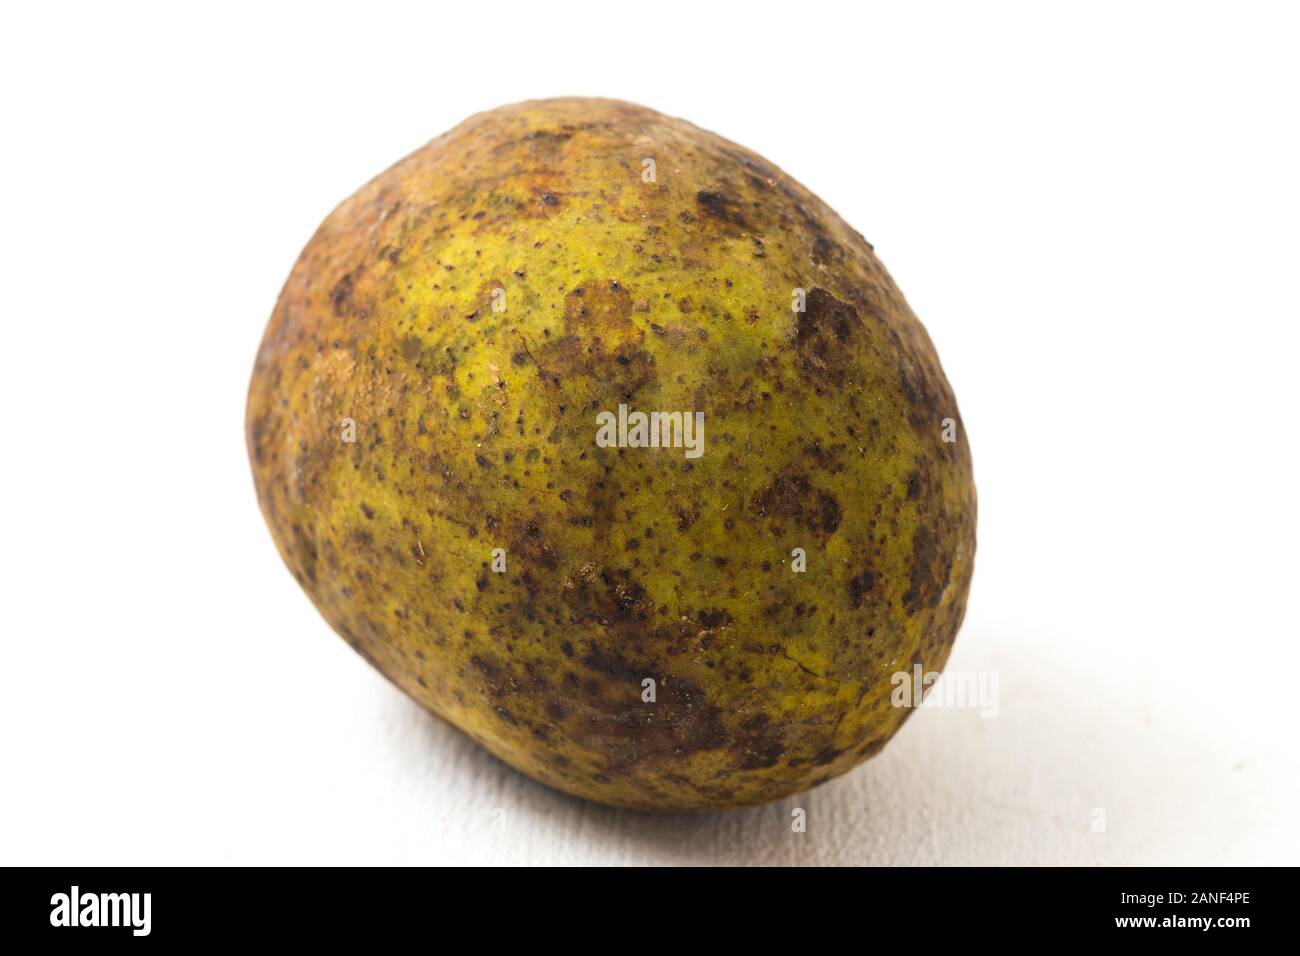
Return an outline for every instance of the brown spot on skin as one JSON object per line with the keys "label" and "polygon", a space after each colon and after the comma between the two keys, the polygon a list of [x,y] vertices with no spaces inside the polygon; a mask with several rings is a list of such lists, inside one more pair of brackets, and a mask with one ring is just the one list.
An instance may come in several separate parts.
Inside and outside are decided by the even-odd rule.
{"label": "brown spot on skin", "polygon": [[779,725],[771,720],[766,713],[759,713],[741,723],[739,739],[734,749],[740,754],[739,767],[746,770],[764,769],[777,765],[785,753],[784,736]]}
{"label": "brown spot on skin", "polygon": [[544,382],[562,387],[565,381],[575,375],[594,379],[621,401],[656,378],[650,353],[642,347],[645,334],[631,322],[633,300],[627,288],[619,280],[593,280],[581,283],[570,290],[565,298],[564,322],[566,334],[544,345],[537,356],[538,371]]}
{"label": "brown spot on skin", "polygon": [[858,746],[854,752],[858,756],[863,758],[874,755],[882,749],[887,740],[878,738],[868,740]]}
{"label": "brown spot on skin", "polygon": [[589,669],[613,680],[633,682],[639,684],[645,673],[646,668],[632,664],[615,652],[594,645],[589,647],[582,659],[582,664]]}
{"label": "brown spot on skin", "polygon": [[842,511],[836,498],[829,493],[815,488],[808,476],[799,471],[789,470],[780,475],[764,490],[755,494],[750,501],[750,510],[760,516],[779,520],[785,519],[821,537],[833,534],[838,528],[842,519]]}
{"label": "brown spot on skin", "polygon": [[484,677],[484,685],[490,696],[501,697],[506,693],[508,685],[504,669],[499,663],[487,659],[479,655],[471,655],[470,660],[471,665]]}
{"label": "brown spot on skin", "polygon": [[751,231],[751,227],[747,220],[739,211],[737,202],[719,191],[703,190],[696,194],[697,207],[701,213],[716,220],[735,226],[742,230]]}
{"label": "brown spot on skin", "polygon": [[908,476],[906,483],[906,496],[907,500],[912,501],[916,500],[920,494],[922,486],[922,480],[919,471],[914,470]]}
{"label": "brown spot on skin", "polygon": [[923,609],[932,609],[937,607],[948,584],[951,570],[949,556],[939,546],[940,542],[935,532],[926,527],[917,527],[913,540],[909,588],[902,599],[909,614],[914,614]]}
{"label": "brown spot on skin", "polygon": [[633,299],[629,290],[616,280],[592,280],[576,286],[566,294],[564,302],[564,316],[565,328],[571,334],[582,336],[602,336],[605,341],[616,341],[635,331],[631,319]]}
{"label": "brown spot on skin", "polygon": [[874,586],[875,576],[871,571],[867,570],[862,572],[851,580],[849,584],[850,604],[853,609],[859,609],[862,605],[864,599]]}
{"label": "brown spot on skin", "polygon": [[421,358],[424,348],[424,343],[417,335],[408,335],[403,337],[400,343],[401,353],[404,359],[413,364],[417,363]]}
{"label": "brown spot on skin", "polygon": [[529,567],[536,567],[553,570],[559,567],[561,562],[561,555],[548,535],[543,532],[542,528],[547,526],[547,522],[540,516],[535,515],[530,519],[516,525],[508,547],[508,553],[517,555]]}
{"label": "brown spot on skin", "polygon": [[631,580],[627,572],[602,572],[602,579],[610,589],[610,595],[613,604],[618,610],[619,619],[630,620],[644,620],[652,611],[651,603],[647,600],[645,591],[639,584]]}
{"label": "brown spot on skin", "polygon": [[821,266],[828,265],[842,257],[843,253],[839,246],[824,236],[817,236],[809,256],[815,264]]}
{"label": "brown spot on skin", "polygon": [[678,532],[684,532],[688,531],[698,518],[700,513],[697,505],[692,505],[688,507],[679,507],[676,512],[678,520],[677,525]]}
{"label": "brown spot on skin", "polygon": [[584,695],[566,727],[573,737],[605,756],[606,772],[620,774],[643,762],[672,765],[696,752],[725,748],[729,741],[720,709],[711,705],[698,683],[669,674],[658,680],[655,703],[642,702],[640,681],[649,674],[644,666],[634,664],[613,651],[591,651],[583,662],[612,680],[602,692]]}
{"label": "brown spot on skin", "polygon": [[702,625],[707,628],[715,628],[724,627],[732,623],[732,615],[724,609],[713,609],[698,611],[697,618]]}
{"label": "brown spot on skin", "polygon": [[[908,421],[917,434],[931,438],[939,433],[943,417],[951,416],[957,420],[959,436],[963,434],[960,417],[956,410],[951,390],[934,363],[927,360],[915,341],[891,329],[888,336],[898,352],[896,367],[900,390],[908,405]],[[944,453],[951,457],[955,452],[954,443],[943,443]]]}
{"label": "brown spot on skin", "polygon": [[540,352],[539,366],[554,384],[562,386],[564,382],[575,376],[584,376],[595,380],[597,384],[619,399],[625,399],[656,378],[650,353],[639,349],[633,350],[623,347],[614,352],[606,351],[604,342],[596,338],[584,347],[583,340],[576,336],[566,336],[545,345]]}
{"label": "brown spot on skin", "polygon": [[351,314],[353,310],[352,299],[355,281],[354,273],[350,272],[341,277],[331,290],[330,298],[335,314],[341,317]]}
{"label": "brown spot on skin", "polygon": [[910,405],[921,404],[923,397],[922,389],[924,385],[922,380],[915,384],[904,360],[900,359],[897,365],[897,369],[901,388],[906,399]]}
{"label": "brown spot on skin", "polygon": [[834,533],[839,527],[842,517],[842,513],[838,502],[834,496],[826,492],[817,492],[817,514],[813,517],[814,523],[809,530],[816,530],[817,522],[826,534]]}
{"label": "brown spot on skin", "polygon": [[840,245],[831,239],[821,220],[800,202],[796,207],[804,222],[813,236],[814,240],[810,252],[810,257],[814,264],[820,266],[829,266],[843,259],[844,254]]}
{"label": "brown spot on skin", "polygon": [[548,157],[557,152],[579,132],[591,128],[590,124],[566,124],[558,128],[531,130],[525,135],[499,143],[495,146],[493,151],[499,153],[523,148],[532,153],[541,153]]}
{"label": "brown spot on skin", "polygon": [[817,754],[813,759],[814,766],[825,766],[835,761],[845,751],[831,747],[826,747]]}
{"label": "brown spot on skin", "polygon": [[845,467],[844,460],[845,445],[837,445],[830,447],[823,446],[820,442],[816,442],[808,450],[808,455],[817,467],[832,474],[837,474],[843,471]]}
{"label": "brown spot on skin", "polygon": [[796,327],[794,341],[798,354],[798,366],[805,379],[813,383],[828,381],[838,387],[843,385],[853,370],[855,338],[862,332],[861,320],[853,307],[837,299],[823,289],[815,287],[807,293],[804,312],[796,314]]}

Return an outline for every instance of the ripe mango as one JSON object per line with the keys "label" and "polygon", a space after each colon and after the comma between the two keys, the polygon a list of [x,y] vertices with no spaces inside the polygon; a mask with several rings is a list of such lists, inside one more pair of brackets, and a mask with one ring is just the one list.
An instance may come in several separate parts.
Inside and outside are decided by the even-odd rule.
{"label": "ripe mango", "polygon": [[[974,559],[976,503],[970,455],[958,408],[930,340],[866,240],[818,198],[762,157],[688,123],[618,100],[560,99],[521,103],[471,117],[369,182],[327,217],[292,268],[258,350],[246,410],[247,440],[259,502],[283,560],[331,626],[399,688],[512,766],[549,786],[610,805],[657,810],[703,810],[759,803],[814,786],[877,754],[911,711],[891,704],[892,675],[942,669],[963,617]],[[692,456],[680,430],[698,420],[702,449]],[[641,417],[655,412],[655,448]]]}

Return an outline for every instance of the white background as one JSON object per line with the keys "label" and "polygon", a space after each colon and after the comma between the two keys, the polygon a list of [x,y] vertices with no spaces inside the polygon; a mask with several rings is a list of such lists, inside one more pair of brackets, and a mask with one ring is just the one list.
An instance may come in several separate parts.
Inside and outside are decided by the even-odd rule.
{"label": "white background", "polygon": [[[1300,318],[1300,73],[1296,14],[1267,4],[734,4],[547,3],[284,5],[60,7],[0,13],[0,314],[3,318],[3,608],[0,620],[0,862],[54,864],[427,862],[1300,864],[1298,726],[1296,321]],[[328,629],[282,565],[255,502],[242,434],[246,384],[263,326],[297,253],[328,210],[375,173],[473,112],[522,99],[568,94],[619,96],[683,117],[756,150],[809,186],[870,239],[934,338],[968,426],[980,498],[979,549],[969,614],[949,666],[1000,674],[1000,714],[924,709],[876,759],[816,791],[760,809],[687,819],[618,813],[555,794],[510,771],[403,698]],[[791,808],[807,809],[808,832],[790,832]]]}

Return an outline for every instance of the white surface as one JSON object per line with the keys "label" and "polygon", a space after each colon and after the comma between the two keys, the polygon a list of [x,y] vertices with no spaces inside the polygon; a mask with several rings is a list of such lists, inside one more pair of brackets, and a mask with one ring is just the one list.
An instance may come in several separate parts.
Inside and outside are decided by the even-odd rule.
{"label": "white surface", "polygon": [[[1298,659],[1296,361],[1300,312],[1300,143],[1296,14],[1279,5],[815,5],[685,4],[421,8],[218,6],[203,15],[165,6],[0,13],[0,78],[5,98],[0,261],[4,269],[3,655],[0,659],[0,862],[59,864],[255,862],[802,863],[1300,863],[1295,692]],[[876,760],[811,793],[754,811],[684,819],[616,813],[553,794],[511,772],[403,699],[327,628],[281,564],[254,501],[242,434],[245,386],[264,323],[298,250],[331,207],[376,172],[474,111],[526,98],[573,93],[622,97],[682,116],[759,151],[817,192],[871,240],[935,340],[969,428],[980,498],[979,550],[970,609],[950,667],[1000,673],[1000,712],[922,710]],[[791,808],[808,810],[808,833],[790,832]],[[1106,810],[1106,832],[1091,832],[1093,809]]]}

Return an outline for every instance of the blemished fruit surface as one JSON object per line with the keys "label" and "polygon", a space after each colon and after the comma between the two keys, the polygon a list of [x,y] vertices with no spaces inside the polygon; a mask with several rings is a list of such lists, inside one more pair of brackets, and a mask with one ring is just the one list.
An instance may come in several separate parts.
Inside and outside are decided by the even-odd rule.
{"label": "blemished fruit surface", "polygon": [[[332,627],[403,691],[520,771],[555,788],[610,805],[667,811],[713,809],[758,803],[812,787],[875,755],[912,711],[891,703],[894,673],[941,670],[962,620],[974,563],[976,501],[965,428],[931,342],[865,239],[811,193],[762,157],[693,125],[632,104],[596,98],[524,102],[474,116],[379,175],[333,211],[307,245],[281,293],[257,356],[247,404],[247,439],[260,506],[285,563]],[[691,459],[682,448],[600,446],[597,415],[630,411],[704,412],[704,452]]]}

